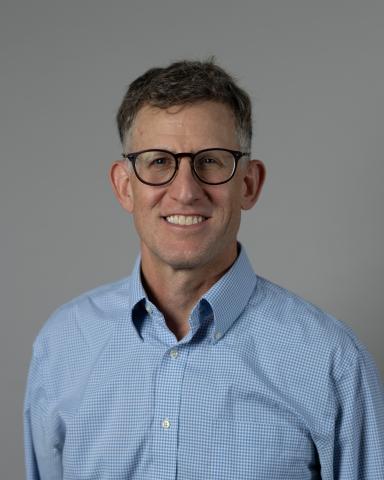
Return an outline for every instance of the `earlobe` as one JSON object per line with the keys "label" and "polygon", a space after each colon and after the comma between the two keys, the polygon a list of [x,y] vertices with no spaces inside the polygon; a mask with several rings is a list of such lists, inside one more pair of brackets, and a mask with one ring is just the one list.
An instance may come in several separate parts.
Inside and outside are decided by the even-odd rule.
{"label": "earlobe", "polygon": [[110,169],[109,176],[112,188],[118,201],[123,208],[131,214],[133,210],[133,198],[131,185],[130,178],[130,173],[127,166],[125,162],[120,160],[113,163]]}
{"label": "earlobe", "polygon": [[259,160],[250,160],[245,168],[246,170],[244,174],[243,181],[242,195],[241,202],[241,209],[246,210],[251,209],[257,201],[262,189],[265,180],[266,172],[264,164]]}

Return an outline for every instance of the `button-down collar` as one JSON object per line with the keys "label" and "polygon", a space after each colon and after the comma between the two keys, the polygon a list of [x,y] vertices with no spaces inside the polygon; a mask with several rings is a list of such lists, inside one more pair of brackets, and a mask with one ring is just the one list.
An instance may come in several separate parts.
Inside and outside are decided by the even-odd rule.
{"label": "button-down collar", "polygon": [[[213,319],[214,327],[211,332],[213,342],[219,341],[239,316],[245,307],[256,285],[257,279],[244,248],[240,246],[240,252],[237,259],[229,270],[203,295],[201,299],[192,311],[190,321],[191,330],[192,334],[197,331],[202,322]],[[130,301],[128,307],[132,313],[132,320],[139,334],[139,322],[144,321],[146,316],[144,312],[157,309],[149,302],[141,280],[141,257],[139,256],[135,263],[130,280]]]}
{"label": "button-down collar", "polygon": [[250,297],[256,286],[257,278],[243,247],[241,247],[240,253],[236,261],[228,271],[203,297],[210,305],[213,311],[214,324],[213,341],[219,341],[225,334],[244,309],[248,302]]}

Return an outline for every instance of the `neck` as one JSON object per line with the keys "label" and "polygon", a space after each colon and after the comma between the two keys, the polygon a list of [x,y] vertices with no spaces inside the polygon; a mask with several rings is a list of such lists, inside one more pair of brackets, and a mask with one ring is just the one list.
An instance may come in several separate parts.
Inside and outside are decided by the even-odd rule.
{"label": "neck", "polygon": [[163,314],[168,327],[175,335],[178,340],[184,337],[189,331],[189,320],[190,314],[193,308],[199,300],[225,273],[231,266],[236,259],[237,253],[236,247],[231,255],[227,255],[224,261],[215,263],[214,265],[206,265],[198,268],[184,269],[176,269],[169,265],[158,261],[154,261],[153,257],[142,254],[142,281],[145,289],[150,299]]}

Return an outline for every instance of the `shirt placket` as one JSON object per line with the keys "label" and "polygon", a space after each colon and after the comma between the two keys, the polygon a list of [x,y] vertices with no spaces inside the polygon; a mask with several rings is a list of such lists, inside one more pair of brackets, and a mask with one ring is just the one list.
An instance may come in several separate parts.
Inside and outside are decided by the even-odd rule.
{"label": "shirt placket", "polygon": [[[174,341],[163,353],[156,369],[154,384],[154,405],[151,442],[151,453],[154,478],[157,480],[173,480],[177,478],[178,437],[181,399],[182,397],[182,382],[186,366],[189,349],[187,344],[178,343]],[[152,316],[152,320],[157,324],[156,330],[159,331],[159,324],[164,330],[163,341],[167,342],[171,339],[170,332],[165,330],[166,328],[164,320],[160,313],[151,309],[148,313]]]}

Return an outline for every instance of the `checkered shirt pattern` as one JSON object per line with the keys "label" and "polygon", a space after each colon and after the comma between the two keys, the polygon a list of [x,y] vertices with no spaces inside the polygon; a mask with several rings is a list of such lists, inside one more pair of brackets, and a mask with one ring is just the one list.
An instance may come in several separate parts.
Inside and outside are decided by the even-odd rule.
{"label": "checkered shirt pattern", "polygon": [[378,371],[370,355],[346,325],[293,294],[255,274],[243,247],[234,265],[200,300],[191,312],[189,333],[180,342],[167,327],[163,315],[148,299],[141,283],[139,257],[130,277],[84,294],[58,309],[43,327],[35,340],[25,399],[24,415],[27,480],[314,480],[384,480],[384,392]]}

